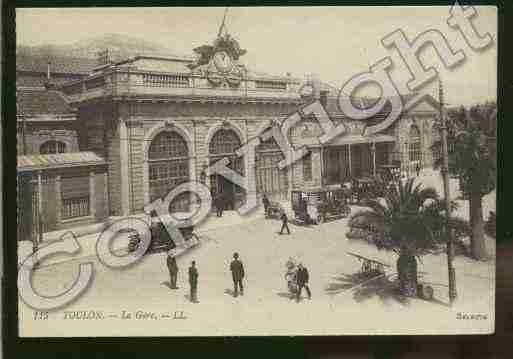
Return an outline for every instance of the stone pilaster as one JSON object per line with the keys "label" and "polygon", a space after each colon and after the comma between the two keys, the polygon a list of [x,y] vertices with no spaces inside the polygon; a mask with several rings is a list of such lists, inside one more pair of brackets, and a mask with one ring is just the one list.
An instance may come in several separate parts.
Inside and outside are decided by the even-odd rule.
{"label": "stone pilaster", "polygon": [[58,225],[61,221],[62,215],[62,204],[61,183],[61,177],[60,175],[56,175],[55,180],[55,189],[56,209],[56,222]]}
{"label": "stone pilaster", "polygon": [[127,126],[125,121],[121,120],[119,122],[119,135],[120,147],[119,151],[120,163],[120,181],[121,203],[121,214],[125,216],[130,214],[130,181],[129,160],[128,131]]}
{"label": "stone pilaster", "polygon": [[95,177],[95,173],[93,169],[89,174],[89,195],[90,201],[89,199],[90,205],[90,216],[95,217],[96,213],[96,187],[95,182],[96,184]]}

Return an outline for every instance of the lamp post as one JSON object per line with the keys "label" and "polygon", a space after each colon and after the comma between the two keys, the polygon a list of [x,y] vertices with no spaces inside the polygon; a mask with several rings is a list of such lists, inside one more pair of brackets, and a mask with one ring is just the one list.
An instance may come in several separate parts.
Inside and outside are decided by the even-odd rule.
{"label": "lamp post", "polygon": [[457,296],[455,270],[453,266],[453,250],[452,231],[449,226],[451,213],[450,203],[451,199],[450,194],[448,167],[448,156],[447,133],[447,120],[444,114],[443,85],[440,79],[439,81],[439,92],[440,114],[442,149],[443,162],[441,171],[442,171],[445,200],[446,214],[447,255],[448,265],[449,291],[449,296],[450,304],[452,305]]}

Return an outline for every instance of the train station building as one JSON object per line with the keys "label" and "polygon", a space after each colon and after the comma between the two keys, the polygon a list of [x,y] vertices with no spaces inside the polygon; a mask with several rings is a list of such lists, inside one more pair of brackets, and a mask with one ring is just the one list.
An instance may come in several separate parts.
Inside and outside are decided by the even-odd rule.
{"label": "train station building", "polygon": [[[290,130],[289,139],[294,146],[307,145],[308,154],[289,168],[280,170],[277,164],[285,157],[273,139],[260,144],[256,151],[255,173],[258,194],[266,193],[273,200],[290,201],[290,190],[307,187],[337,186],[353,177],[373,176],[382,164],[399,163],[404,171],[410,172],[418,166],[429,167],[434,162],[431,147],[435,133],[433,127],[438,111],[436,101],[424,101],[405,113],[390,127],[382,133],[364,136],[365,121],[349,120],[340,110],[337,104],[338,90],[316,79],[295,78],[287,74],[273,75],[252,71],[243,62],[245,52],[233,38],[226,34],[211,44],[195,49],[196,57],[141,55],[115,60],[105,52],[98,66],[86,76],[60,84],[54,88],[76,112],[77,151],[96,154],[106,167],[107,194],[105,199],[109,217],[141,213],[146,204],[163,197],[180,183],[199,180],[209,186],[213,194],[222,193],[228,198],[227,209],[237,209],[245,200],[244,190],[220,175],[208,175],[207,166],[224,157],[230,158],[230,166],[243,175],[245,157],[237,157],[236,150],[250,140],[312,101],[320,101],[336,124],[344,123],[348,131],[330,142],[321,144],[317,138],[323,133],[315,120],[306,118]],[[187,210],[192,196],[185,195],[172,202],[172,210]],[[369,105],[365,99],[359,99],[363,106]],[[375,120],[386,115],[386,108]]]}

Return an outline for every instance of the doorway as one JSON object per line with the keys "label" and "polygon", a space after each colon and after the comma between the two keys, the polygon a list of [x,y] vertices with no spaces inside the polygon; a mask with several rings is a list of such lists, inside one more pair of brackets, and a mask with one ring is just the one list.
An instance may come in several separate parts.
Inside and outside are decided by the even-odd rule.
{"label": "doorway", "polygon": [[[242,157],[237,156],[236,150],[241,147],[241,141],[235,130],[228,128],[221,128],[213,136],[209,144],[209,161],[210,165],[226,157],[230,159],[228,167],[240,174],[244,176],[244,163]],[[233,210],[241,206],[244,200],[244,190],[222,175],[217,174],[210,176],[212,197],[215,199],[217,196],[221,196],[225,210]]]}

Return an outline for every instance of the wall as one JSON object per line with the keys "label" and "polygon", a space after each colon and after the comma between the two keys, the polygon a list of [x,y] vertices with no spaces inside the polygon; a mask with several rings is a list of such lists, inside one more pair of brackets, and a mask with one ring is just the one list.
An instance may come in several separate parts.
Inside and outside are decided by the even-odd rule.
{"label": "wall", "polygon": [[[186,140],[189,150],[190,179],[199,180],[203,170],[208,163],[208,146],[210,138],[224,124],[237,132],[243,144],[266,129],[275,120],[281,120],[298,108],[294,105],[260,104],[167,103],[123,103],[116,105],[109,103],[95,106],[80,112],[91,122],[87,126],[98,130],[88,132],[97,142],[91,149],[104,148],[105,157],[109,164],[109,198],[111,215],[127,215],[131,213],[140,213],[149,202],[149,186],[147,152],[152,139],[163,131],[176,131]],[[410,124],[417,123],[421,131],[423,152],[425,153],[424,166],[430,166],[432,162],[430,147],[432,142],[432,117],[419,115],[406,117],[397,121],[386,133],[394,135],[400,140],[394,146],[395,156],[405,161],[408,159],[407,144]],[[289,190],[293,187],[321,187],[322,165],[320,148],[311,148],[312,156],[312,180],[304,181],[303,165],[300,160],[289,169]],[[302,131],[291,132],[292,143],[306,142],[316,142],[315,133],[305,136]],[[98,140],[103,132],[103,144]]]}
{"label": "wall", "polygon": [[[147,151],[152,139],[163,131],[177,131],[188,143],[190,155],[190,179],[199,181],[201,173],[208,163],[208,143],[213,134],[224,125],[229,125],[239,136],[243,145],[248,139],[256,136],[270,124],[272,119],[280,118],[292,108],[281,105],[263,104],[232,104],[154,104],[150,105],[142,104],[131,105],[121,104],[117,113],[110,119],[104,114],[103,122],[114,121],[115,133],[106,126],[107,139],[106,143],[109,166],[109,189],[111,208],[111,214],[119,214],[140,213],[149,201],[149,188]],[[320,177],[314,173],[314,180],[319,181]],[[121,174],[127,171],[126,178]],[[126,139],[124,136],[122,131],[126,131]],[[318,161],[318,154],[313,161]]]}
{"label": "wall", "polygon": [[[107,180],[107,170],[106,166],[97,166],[95,167],[49,169],[42,171],[41,176],[42,216],[43,232],[46,232],[68,228],[78,225],[100,222],[104,220],[108,217],[108,202],[106,182]],[[75,176],[79,173],[85,176],[89,181],[89,191],[90,215],[85,217],[65,220],[62,219],[62,178],[71,175]],[[27,208],[32,208],[30,197],[31,192],[39,193],[38,186],[38,176],[37,172],[31,172],[32,179],[31,184],[27,184],[30,188],[26,186],[22,187],[27,193],[29,197],[28,202],[23,205]],[[21,232],[26,234],[24,237],[28,236],[25,230]],[[29,238],[19,238],[21,240]]]}

